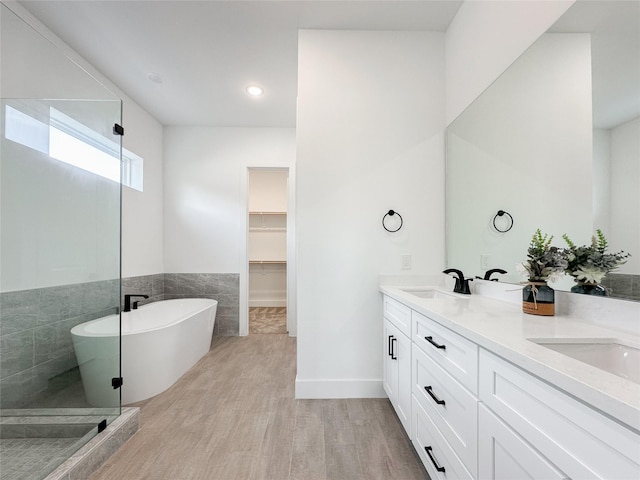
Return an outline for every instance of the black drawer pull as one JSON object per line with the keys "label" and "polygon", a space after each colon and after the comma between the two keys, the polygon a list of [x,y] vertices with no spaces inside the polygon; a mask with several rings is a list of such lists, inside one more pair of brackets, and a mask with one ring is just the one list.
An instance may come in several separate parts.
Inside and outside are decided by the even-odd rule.
{"label": "black drawer pull", "polygon": [[391,342],[392,342],[391,358],[394,360],[397,360],[397,356],[395,356],[396,354],[394,346],[394,342],[397,342],[397,340],[396,338],[392,338]]}
{"label": "black drawer pull", "polygon": [[440,349],[446,349],[446,345],[440,345],[438,344],[434,341],[432,336],[428,336],[424,338],[431,344],[437,348]]}
{"label": "black drawer pull", "polygon": [[438,399],[432,391],[432,386],[425,386],[424,388],[431,397],[437,404],[441,405],[445,405],[445,401],[443,400]]}
{"label": "black drawer pull", "polygon": [[432,451],[432,447],[430,446],[426,446],[428,447],[425,447],[426,452],[430,459],[432,463],[438,472],[445,472],[445,467],[442,467],[438,465],[431,452]]}
{"label": "black drawer pull", "polygon": [[388,338],[388,356],[392,356],[392,343],[393,335],[389,335]]}

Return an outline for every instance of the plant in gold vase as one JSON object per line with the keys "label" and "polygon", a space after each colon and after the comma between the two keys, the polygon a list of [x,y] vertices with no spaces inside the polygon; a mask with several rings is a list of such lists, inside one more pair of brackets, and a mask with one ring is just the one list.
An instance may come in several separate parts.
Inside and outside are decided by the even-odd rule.
{"label": "plant in gold vase", "polygon": [[565,271],[573,277],[576,284],[571,288],[571,292],[594,295],[605,296],[609,293],[601,283],[607,274],[625,263],[630,254],[623,251],[616,253],[607,253],[608,242],[599,228],[593,237],[590,245],[576,246],[566,233],[562,236],[568,246],[568,265]]}
{"label": "plant in gold vase", "polygon": [[559,279],[568,265],[567,252],[563,249],[551,245],[554,236],[543,235],[539,228],[533,236],[527,251],[527,260],[516,267],[527,280],[523,289],[523,312],[538,315],[555,315],[555,291],[548,286],[547,282]]}

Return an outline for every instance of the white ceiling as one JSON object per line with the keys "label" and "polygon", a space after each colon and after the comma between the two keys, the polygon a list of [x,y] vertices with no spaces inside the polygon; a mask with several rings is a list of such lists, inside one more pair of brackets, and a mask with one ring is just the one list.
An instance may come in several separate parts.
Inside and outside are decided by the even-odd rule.
{"label": "white ceiling", "polygon": [[[21,4],[57,35],[164,125],[194,125],[260,127],[295,127],[297,84],[297,29],[404,30],[445,31],[462,3],[458,0],[426,1],[415,0],[285,1],[196,1],[182,0],[148,1],[93,1],[21,0]],[[250,82],[264,86],[265,95],[252,99],[243,91]],[[155,83],[148,78],[152,72],[162,77],[162,83]]]}

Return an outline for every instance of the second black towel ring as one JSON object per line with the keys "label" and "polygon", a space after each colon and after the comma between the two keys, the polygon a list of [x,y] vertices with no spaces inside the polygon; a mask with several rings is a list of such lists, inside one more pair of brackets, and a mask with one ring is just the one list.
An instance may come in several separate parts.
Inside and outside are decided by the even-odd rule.
{"label": "second black towel ring", "polygon": [[[384,216],[382,220],[382,224],[384,229],[389,232],[393,233],[398,231],[402,228],[403,224],[403,220],[401,215],[397,212],[393,210],[389,210]],[[399,216],[400,221],[400,225],[394,230],[387,228],[385,221],[387,217],[388,216],[392,217],[395,215]]]}
{"label": "second black towel ring", "polygon": [[[512,216],[507,212],[503,210],[499,210],[493,219],[493,226],[495,230],[501,233],[505,233],[509,231],[513,227],[514,221]],[[509,220],[509,224],[507,228],[503,230],[500,229],[496,224],[496,219],[499,217],[505,216],[503,215],[507,215]]]}

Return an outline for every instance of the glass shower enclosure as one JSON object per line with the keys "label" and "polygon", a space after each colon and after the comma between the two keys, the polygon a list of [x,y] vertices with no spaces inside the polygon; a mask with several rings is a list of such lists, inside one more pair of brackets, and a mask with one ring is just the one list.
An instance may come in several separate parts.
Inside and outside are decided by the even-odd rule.
{"label": "glass shower enclosure", "polygon": [[[71,331],[74,326],[119,312],[120,301],[121,134],[121,101],[5,5],[0,4],[1,35],[0,142],[0,479],[43,479],[120,415],[120,390],[109,387],[104,398],[88,400],[85,395]],[[103,362],[109,381],[120,378],[120,327],[118,323],[105,339],[103,351],[89,362]]]}

